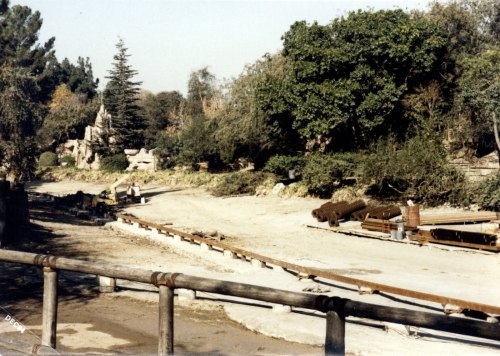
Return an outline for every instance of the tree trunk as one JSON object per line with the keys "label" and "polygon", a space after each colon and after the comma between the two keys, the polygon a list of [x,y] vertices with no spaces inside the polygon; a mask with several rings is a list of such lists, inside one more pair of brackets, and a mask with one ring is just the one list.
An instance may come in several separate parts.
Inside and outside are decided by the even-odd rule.
{"label": "tree trunk", "polygon": [[495,139],[496,143],[496,147],[497,153],[499,157],[499,166],[500,164],[500,140],[499,136],[497,123],[496,118],[496,113],[493,113],[493,126]]}

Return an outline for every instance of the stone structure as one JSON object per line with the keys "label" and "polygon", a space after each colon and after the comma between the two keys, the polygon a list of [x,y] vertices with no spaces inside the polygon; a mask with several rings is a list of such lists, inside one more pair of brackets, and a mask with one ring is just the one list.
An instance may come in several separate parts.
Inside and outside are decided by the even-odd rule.
{"label": "stone structure", "polygon": [[154,154],[154,149],[147,151],[144,147],[139,150],[135,149],[128,149],[124,150],[124,154],[125,153],[129,162],[129,166],[126,171],[141,170],[156,170],[157,164],[157,158]]}
{"label": "stone structure", "polygon": [[[92,147],[97,144],[102,143],[105,130],[107,125],[111,124],[111,115],[105,109],[102,104],[96,118],[94,125],[85,127],[85,134],[83,139],[69,140],[58,148],[58,152],[61,157],[65,155],[70,155],[75,158],[75,167],[82,169],[100,169],[100,158],[98,154],[93,151]],[[156,170],[157,164],[157,159],[154,155],[154,150],[147,150],[143,148],[139,150],[135,149],[125,149],[125,153],[130,164],[127,170]],[[113,143],[113,137],[109,137],[110,143]]]}
{"label": "stone structure", "polygon": [[103,141],[102,137],[105,127],[111,120],[111,115],[105,110],[104,105],[101,105],[100,109],[96,117],[95,124],[92,126],[88,125],[85,129],[84,139],[69,140],[60,147],[59,152],[60,156],[69,155],[73,156],[75,159],[75,167],[82,169],[99,169],[100,165],[99,155],[92,150],[92,146]]}
{"label": "stone structure", "polygon": [[451,164],[461,169],[469,179],[473,181],[477,181],[482,179],[490,175],[498,173],[499,169],[499,161],[498,154],[494,151],[489,154],[479,158],[475,158],[474,160],[467,160],[464,158],[457,158],[452,160]]}

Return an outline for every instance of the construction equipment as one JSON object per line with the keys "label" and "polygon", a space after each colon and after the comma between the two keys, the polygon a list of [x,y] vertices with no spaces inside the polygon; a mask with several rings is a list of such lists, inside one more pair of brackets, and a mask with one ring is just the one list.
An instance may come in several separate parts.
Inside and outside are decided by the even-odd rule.
{"label": "construction equipment", "polygon": [[96,195],[93,196],[91,201],[90,208],[95,209],[99,213],[103,213],[109,207],[118,205],[120,203],[117,197],[117,193],[116,188],[130,177],[130,174],[126,174],[119,179],[111,185],[110,184],[109,188]]}

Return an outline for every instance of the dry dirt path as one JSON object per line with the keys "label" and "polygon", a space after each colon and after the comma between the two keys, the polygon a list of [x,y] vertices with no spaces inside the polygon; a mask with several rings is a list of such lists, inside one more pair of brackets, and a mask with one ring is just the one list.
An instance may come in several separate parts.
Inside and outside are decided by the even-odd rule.
{"label": "dry dirt path", "polygon": [[[64,354],[71,353],[113,354],[117,353],[136,354],[155,354],[157,350],[158,296],[156,290],[147,286],[120,282],[119,292],[110,294],[99,294],[95,276],[63,272],[60,276],[57,349]],[[214,264],[195,260],[175,253],[166,248],[154,248],[133,236],[103,228],[39,204],[31,212],[33,233],[28,239],[10,248],[27,251],[45,253],[95,261],[101,261],[147,268],[152,266],[165,270],[189,265],[192,271],[232,272]],[[175,354],[214,354],[227,355],[268,354],[321,354],[321,348],[267,337],[253,332],[230,320],[221,306],[210,302],[194,302],[184,306],[176,302],[175,315]],[[43,277],[39,268],[0,263],[0,308],[25,325],[32,343],[41,336],[42,283]],[[6,331],[0,327],[0,339],[10,335],[1,333]],[[6,355],[10,353],[0,347],[0,355]],[[18,331],[10,330],[14,336]]]}
{"label": "dry dirt path", "polygon": [[[225,242],[259,253],[298,264],[331,270],[355,277],[381,283],[495,305],[499,305],[500,291],[496,281],[500,280],[500,261],[498,255],[461,251],[451,251],[430,247],[422,247],[354,237],[322,230],[308,228],[307,225],[317,225],[309,212],[325,201],[315,199],[281,198],[275,196],[216,198],[201,189],[153,186],[145,186],[142,191],[147,198],[147,204],[127,207],[127,211],[143,219],[160,223],[171,222],[174,228],[187,231],[199,230],[206,231],[217,230],[227,237]],[[148,268],[157,267],[167,270],[222,279],[240,281],[297,291],[305,287],[289,276],[271,276],[251,271],[242,267],[208,258],[193,257],[181,250],[175,250],[180,255],[168,259],[154,253],[137,253],[138,249],[127,247],[115,240],[113,250],[106,250],[98,243],[72,242],[68,239],[63,249],[49,251],[62,253],[72,246],[82,245],[78,249],[112,261],[123,261]],[[422,342],[425,338],[413,340],[397,335],[388,336],[381,331],[382,325],[375,325],[375,331],[355,325],[347,334],[348,349],[371,354],[428,354],[445,353],[449,354],[496,353],[500,348],[479,348],[458,344],[455,338],[443,337],[431,338],[431,342]],[[304,336],[296,335],[299,328],[305,336],[304,342],[321,343],[324,331],[322,321],[299,320],[284,316],[273,316],[274,322],[270,322],[269,315],[249,307],[232,305],[225,308],[231,317],[259,330],[275,336],[277,330],[287,329],[283,336],[291,333],[297,340]],[[336,295],[373,303],[429,310],[439,309],[439,305],[416,305],[401,299],[378,295],[360,296],[353,291],[332,286],[330,291]],[[32,190],[56,194],[67,194],[82,190],[95,194],[105,187],[76,182],[38,184]]]}

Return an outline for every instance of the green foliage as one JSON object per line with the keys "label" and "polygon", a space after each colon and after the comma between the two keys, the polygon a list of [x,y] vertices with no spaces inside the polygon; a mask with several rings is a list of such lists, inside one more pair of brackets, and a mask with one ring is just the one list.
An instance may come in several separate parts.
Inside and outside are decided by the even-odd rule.
{"label": "green foliage", "polygon": [[106,172],[111,172],[124,171],[129,165],[129,163],[125,154],[121,153],[117,154],[115,154],[105,157],[102,158],[101,163],[101,170],[108,171]]}
{"label": "green foliage", "polygon": [[59,67],[59,81],[68,85],[72,92],[82,95],[87,99],[93,99],[97,94],[97,88],[99,81],[98,79],[94,80],[92,66],[88,57],[84,59],[83,57],[78,57],[77,61],[77,65],[71,64],[67,58],[62,61]]}
{"label": "green foliage", "polygon": [[213,97],[216,92],[215,85],[215,76],[208,70],[207,66],[191,73],[188,83],[187,108],[187,113],[193,117],[204,114],[204,104]]}
{"label": "green foliage", "polygon": [[49,167],[56,166],[58,165],[58,161],[57,154],[53,152],[44,152],[40,155],[39,162],[39,166],[42,167]]}
{"label": "green foliage", "polygon": [[213,142],[212,142],[211,138],[214,128],[210,125],[210,121],[203,116],[198,116],[193,119],[190,126],[180,134],[180,150],[178,158],[181,163],[190,164],[194,166],[198,162],[210,160],[211,156],[214,152]]}
{"label": "green foliage", "polygon": [[233,163],[241,158],[247,159],[259,165],[267,157],[268,153],[277,143],[270,137],[270,129],[263,111],[258,107],[255,96],[258,83],[262,78],[267,68],[267,63],[258,60],[254,65],[246,67],[244,73],[230,84],[229,88],[229,100],[221,114],[216,117],[217,123],[217,127],[214,138],[217,151],[223,161],[228,164]]}
{"label": "green foliage", "polygon": [[311,193],[324,197],[330,196],[334,189],[342,184],[343,178],[355,175],[357,171],[359,156],[348,154],[316,154],[318,153],[308,156],[302,173],[302,178]]}
{"label": "green foliage", "polygon": [[[372,12],[362,11],[348,13],[347,17],[334,20],[330,25],[322,26],[316,23],[309,25],[304,22],[296,22],[284,36],[284,47],[283,54],[289,66],[289,74],[284,76],[285,82],[268,81],[267,85],[278,85],[280,89],[266,91],[277,95],[261,96],[264,110],[270,109],[272,114],[281,116],[281,120],[289,120],[287,113],[292,115],[292,128],[298,132],[302,138],[310,141],[310,148],[330,146],[340,148],[362,147],[371,141],[389,132],[403,129],[409,124],[402,121],[400,100],[417,85],[426,84],[438,67],[446,45],[446,37],[435,24],[421,18],[414,18],[401,10]],[[273,101],[283,104],[277,108]]]}
{"label": "green foliage", "polygon": [[301,156],[276,155],[271,157],[266,163],[264,167],[264,170],[281,176],[288,177],[288,173],[290,169],[295,169],[298,174],[302,171],[304,166],[306,162],[306,158]]}
{"label": "green foliage", "polygon": [[233,195],[248,194],[252,195],[256,193],[256,190],[258,186],[265,182],[269,175],[261,172],[239,172],[226,175],[211,189],[211,193],[215,196],[228,196]]}
{"label": "green foliage", "polygon": [[367,158],[363,167],[363,182],[371,185],[371,194],[381,197],[388,197],[414,200],[416,202],[424,202],[432,205],[445,202],[458,203],[465,184],[465,179],[462,173],[447,163],[446,154],[438,139],[421,136],[415,136],[400,146],[392,139],[381,141],[377,144],[372,154]]}
{"label": "green foliage", "polygon": [[[481,54],[474,56],[468,56],[462,59],[461,63],[464,69],[464,72],[459,81],[460,87],[460,98],[463,106],[468,107],[471,114],[471,122],[474,129],[474,134],[473,138],[477,146],[487,146],[490,150],[495,147],[492,143],[494,120],[499,119],[500,117],[500,46],[485,50]],[[500,149],[500,141],[498,144]]]}
{"label": "green foliage", "polygon": [[498,174],[490,178],[480,184],[477,190],[478,194],[478,203],[482,209],[495,211],[500,212],[500,174]]}
{"label": "green foliage", "polygon": [[159,132],[164,130],[169,127],[176,126],[180,120],[179,115],[182,106],[185,105],[185,100],[181,94],[175,90],[171,92],[161,92],[155,95],[151,93],[146,93],[141,98],[139,102],[146,125],[146,128],[144,132],[145,146],[149,148],[154,148],[155,146],[157,136]]}
{"label": "green foliage", "polygon": [[114,57],[113,67],[109,72],[109,81],[104,92],[104,102],[107,110],[112,116],[112,134],[115,139],[113,146],[113,151],[120,152],[128,148],[140,148],[143,144],[142,137],[144,126],[143,120],[140,114],[140,108],[137,103],[137,99],[140,89],[141,82],[134,82],[132,78],[137,75],[137,71],[132,69],[128,61],[127,49],[122,39],[116,45],[118,52]]}
{"label": "green foliage", "polygon": [[65,142],[69,139],[81,139],[84,135],[86,126],[93,124],[99,108],[99,102],[95,100],[84,102],[82,97],[73,93],[59,105],[52,108],[45,117],[42,127],[37,132],[37,141],[42,149],[55,149],[56,146]]}
{"label": "green foliage", "polygon": [[177,135],[168,134],[165,132],[159,132],[156,137],[155,144],[154,143],[155,149],[154,153],[158,160],[158,165],[160,169],[173,168],[176,164],[176,160],[180,152],[181,148],[181,144],[179,139]]}
{"label": "green foliage", "polygon": [[74,167],[76,163],[75,158],[71,155],[64,155],[60,160],[61,165],[65,164],[66,167]]}

